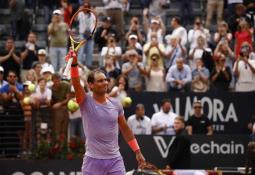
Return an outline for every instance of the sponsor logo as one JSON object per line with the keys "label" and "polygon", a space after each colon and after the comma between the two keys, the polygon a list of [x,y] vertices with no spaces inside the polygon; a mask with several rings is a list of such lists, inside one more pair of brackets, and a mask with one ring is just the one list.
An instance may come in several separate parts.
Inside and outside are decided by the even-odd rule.
{"label": "sponsor logo", "polygon": [[169,149],[171,146],[175,138],[175,136],[173,136],[168,144],[167,144],[162,136],[153,136],[153,140],[154,140],[159,151],[162,157],[165,158],[167,157],[169,150]]}
{"label": "sponsor logo", "polygon": [[225,154],[223,155],[229,154],[233,155],[234,154],[244,154],[245,145],[236,143],[233,141],[231,141],[227,143],[218,143],[214,141],[209,141],[211,142],[201,144],[195,143],[191,144],[191,145],[190,149],[192,154]]}
{"label": "sponsor logo", "polygon": [[[223,143],[217,143],[216,141],[212,140],[211,141],[202,143],[192,143],[190,147],[191,153],[194,154],[219,154],[226,155],[228,154],[233,155],[240,154],[244,154],[245,149],[245,145],[240,143],[236,143],[233,141],[231,141]],[[159,151],[162,157],[165,158],[167,157],[169,150],[169,149],[173,143],[175,136],[170,139],[169,143],[166,143],[165,139],[161,136],[153,136],[153,140],[154,140]]]}

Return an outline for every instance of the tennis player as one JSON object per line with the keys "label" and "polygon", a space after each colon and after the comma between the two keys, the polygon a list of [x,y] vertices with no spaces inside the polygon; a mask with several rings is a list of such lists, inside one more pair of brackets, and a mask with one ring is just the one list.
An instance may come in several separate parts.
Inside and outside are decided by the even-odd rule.
{"label": "tennis player", "polygon": [[125,169],[122,157],[119,151],[118,138],[119,128],[124,138],[129,145],[131,149],[135,152],[137,161],[139,166],[145,165],[145,160],[141,152],[138,144],[132,132],[126,122],[122,105],[115,99],[107,96],[108,82],[104,73],[99,70],[95,70],[90,73],[87,80],[89,87],[92,91],[92,95],[86,94],[80,83],[80,81],[77,64],[77,56],[72,50],[67,54],[66,60],[73,56],[73,60],[71,68],[71,78],[73,86],[75,90],[76,99],[80,106],[84,129],[84,133],[86,133],[86,150],[83,162],[82,169],[83,175],[125,175]]}

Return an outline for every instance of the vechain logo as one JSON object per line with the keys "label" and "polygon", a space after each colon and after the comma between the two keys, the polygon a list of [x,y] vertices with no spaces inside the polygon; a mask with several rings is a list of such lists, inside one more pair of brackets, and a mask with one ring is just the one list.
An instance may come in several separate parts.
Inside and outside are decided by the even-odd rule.
{"label": "vechain logo", "polygon": [[201,144],[195,143],[191,144],[191,145],[190,149],[192,154],[200,154],[198,153],[207,154],[244,154],[244,145],[242,144],[238,144],[233,141],[231,141],[228,143],[217,143],[213,141],[208,142],[210,143],[205,143]]}

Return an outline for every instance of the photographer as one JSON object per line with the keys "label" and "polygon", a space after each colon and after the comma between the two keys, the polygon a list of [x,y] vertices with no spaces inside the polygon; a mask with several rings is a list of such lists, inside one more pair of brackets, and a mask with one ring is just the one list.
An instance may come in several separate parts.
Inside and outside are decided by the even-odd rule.
{"label": "photographer", "polygon": [[249,53],[251,53],[251,47],[249,43],[245,42],[246,43],[243,43],[241,47],[239,56],[237,60],[234,65],[233,71],[237,79],[235,90],[238,92],[242,92],[253,91],[255,90],[255,81],[253,77],[255,74],[255,60],[249,55],[253,55]]}

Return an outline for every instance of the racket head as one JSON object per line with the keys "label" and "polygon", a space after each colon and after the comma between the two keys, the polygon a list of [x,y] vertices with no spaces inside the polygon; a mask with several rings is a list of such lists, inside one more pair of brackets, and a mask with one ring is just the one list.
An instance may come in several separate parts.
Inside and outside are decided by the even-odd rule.
{"label": "racket head", "polygon": [[142,168],[141,167],[139,171],[142,173],[145,173],[149,175],[155,175],[153,174],[158,175],[164,175],[164,174],[157,166],[150,162],[146,162],[144,166]]}
{"label": "racket head", "polygon": [[88,40],[92,39],[92,37],[95,32],[97,25],[98,18],[97,18],[96,14],[92,9],[88,8],[80,8],[79,10],[75,12],[71,19],[69,24],[69,28],[68,33],[69,31],[69,36],[72,48],[73,48],[73,50],[77,51],[81,45],[82,45]]}

